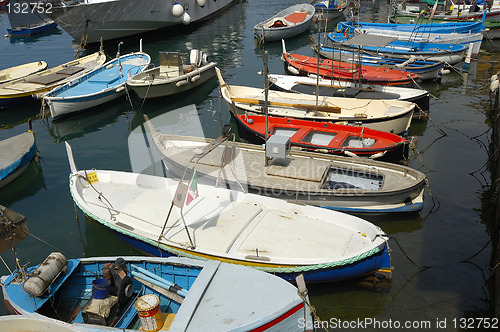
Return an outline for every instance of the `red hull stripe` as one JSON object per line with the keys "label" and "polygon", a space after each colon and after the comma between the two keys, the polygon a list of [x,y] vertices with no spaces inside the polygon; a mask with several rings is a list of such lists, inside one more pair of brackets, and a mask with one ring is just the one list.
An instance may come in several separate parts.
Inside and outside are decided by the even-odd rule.
{"label": "red hull stripe", "polygon": [[252,330],[249,332],[259,332],[264,331],[279,323],[283,321],[287,318],[291,316],[295,313],[304,308],[304,304],[303,302],[298,305],[279,317],[268,323],[262,326]]}

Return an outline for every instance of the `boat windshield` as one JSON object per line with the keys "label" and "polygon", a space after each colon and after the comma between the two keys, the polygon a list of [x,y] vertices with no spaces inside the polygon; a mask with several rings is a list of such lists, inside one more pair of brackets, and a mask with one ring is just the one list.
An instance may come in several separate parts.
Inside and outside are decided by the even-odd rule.
{"label": "boat windshield", "polygon": [[322,189],[353,189],[357,188],[372,191],[381,189],[383,182],[383,176],[375,173],[361,172],[362,171],[351,170],[344,168],[330,167],[324,183],[323,183]]}

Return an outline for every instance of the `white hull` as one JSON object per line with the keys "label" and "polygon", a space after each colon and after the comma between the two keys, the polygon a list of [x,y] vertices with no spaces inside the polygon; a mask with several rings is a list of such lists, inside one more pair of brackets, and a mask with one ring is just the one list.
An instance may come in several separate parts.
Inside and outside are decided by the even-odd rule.
{"label": "white hull", "polygon": [[44,98],[49,107],[52,118],[56,119],[62,116],[78,112],[95,107],[113,100],[123,96],[125,93],[124,89],[116,93],[116,88],[113,88],[111,94],[105,95],[101,97],[97,96],[93,99],[83,101],[79,100],[60,100],[48,98]]}
{"label": "white hull", "polygon": [[400,31],[391,31],[379,29],[356,29],[357,33],[372,35],[392,37],[402,40],[410,40],[418,42],[444,43],[447,44],[461,44],[467,46],[471,43],[473,44],[472,54],[478,54],[483,38],[483,33],[470,33],[466,34],[458,33],[450,33],[446,34],[434,33],[428,33],[418,34],[410,32]]}
{"label": "white hull", "polygon": [[214,69],[217,64],[212,62],[203,67],[197,68],[195,70],[183,75],[170,79],[166,77],[162,78],[159,74],[159,68],[153,68],[128,79],[127,84],[140,98],[153,98],[164,97],[184,92],[196,88],[209,80],[216,75]]}
{"label": "white hull", "polygon": [[[205,5],[201,7],[196,0],[184,0],[181,4],[188,8],[180,17],[173,16],[172,9],[176,1],[172,0],[143,0],[139,3],[135,0],[88,0],[73,6],[71,0],[64,6],[54,5],[51,13],[47,13],[56,23],[76,40],[80,41],[83,35],[88,31],[87,42],[92,43],[97,42],[101,39],[109,40],[147,32],[176,25],[205,20],[218,11],[231,4],[234,0],[205,1]],[[88,27],[85,26],[88,20]]]}

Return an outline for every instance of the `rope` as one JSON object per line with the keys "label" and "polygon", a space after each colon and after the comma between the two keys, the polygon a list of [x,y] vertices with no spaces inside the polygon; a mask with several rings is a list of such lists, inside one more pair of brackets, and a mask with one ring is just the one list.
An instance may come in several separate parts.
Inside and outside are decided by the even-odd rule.
{"label": "rope", "polygon": [[[309,314],[311,314],[313,318],[313,320],[318,322],[322,322],[322,321],[317,314],[316,309],[308,300],[307,297],[308,294],[307,289],[305,292],[301,292],[299,289],[297,292],[299,296],[302,300],[309,308]],[[328,332],[329,330],[324,326],[323,325],[325,324],[320,324],[325,331]]]}
{"label": "rope", "polygon": [[87,45],[88,33],[89,20],[86,20],[85,23],[85,29],[81,39],[79,47],[75,55],[75,59],[77,59],[80,52],[83,48]]}

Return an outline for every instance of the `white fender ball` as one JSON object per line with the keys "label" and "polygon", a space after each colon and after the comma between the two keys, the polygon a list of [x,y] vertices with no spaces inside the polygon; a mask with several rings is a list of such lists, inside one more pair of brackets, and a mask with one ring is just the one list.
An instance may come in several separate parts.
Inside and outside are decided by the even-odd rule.
{"label": "white fender ball", "polygon": [[175,17],[181,17],[184,13],[184,9],[182,5],[178,3],[175,3],[172,7],[172,15]]}
{"label": "white fender ball", "polygon": [[206,0],[196,0],[198,5],[201,7],[204,7],[206,4]]}
{"label": "white fender ball", "polygon": [[187,25],[191,22],[191,18],[189,14],[186,12],[185,12],[182,19],[183,24]]}

